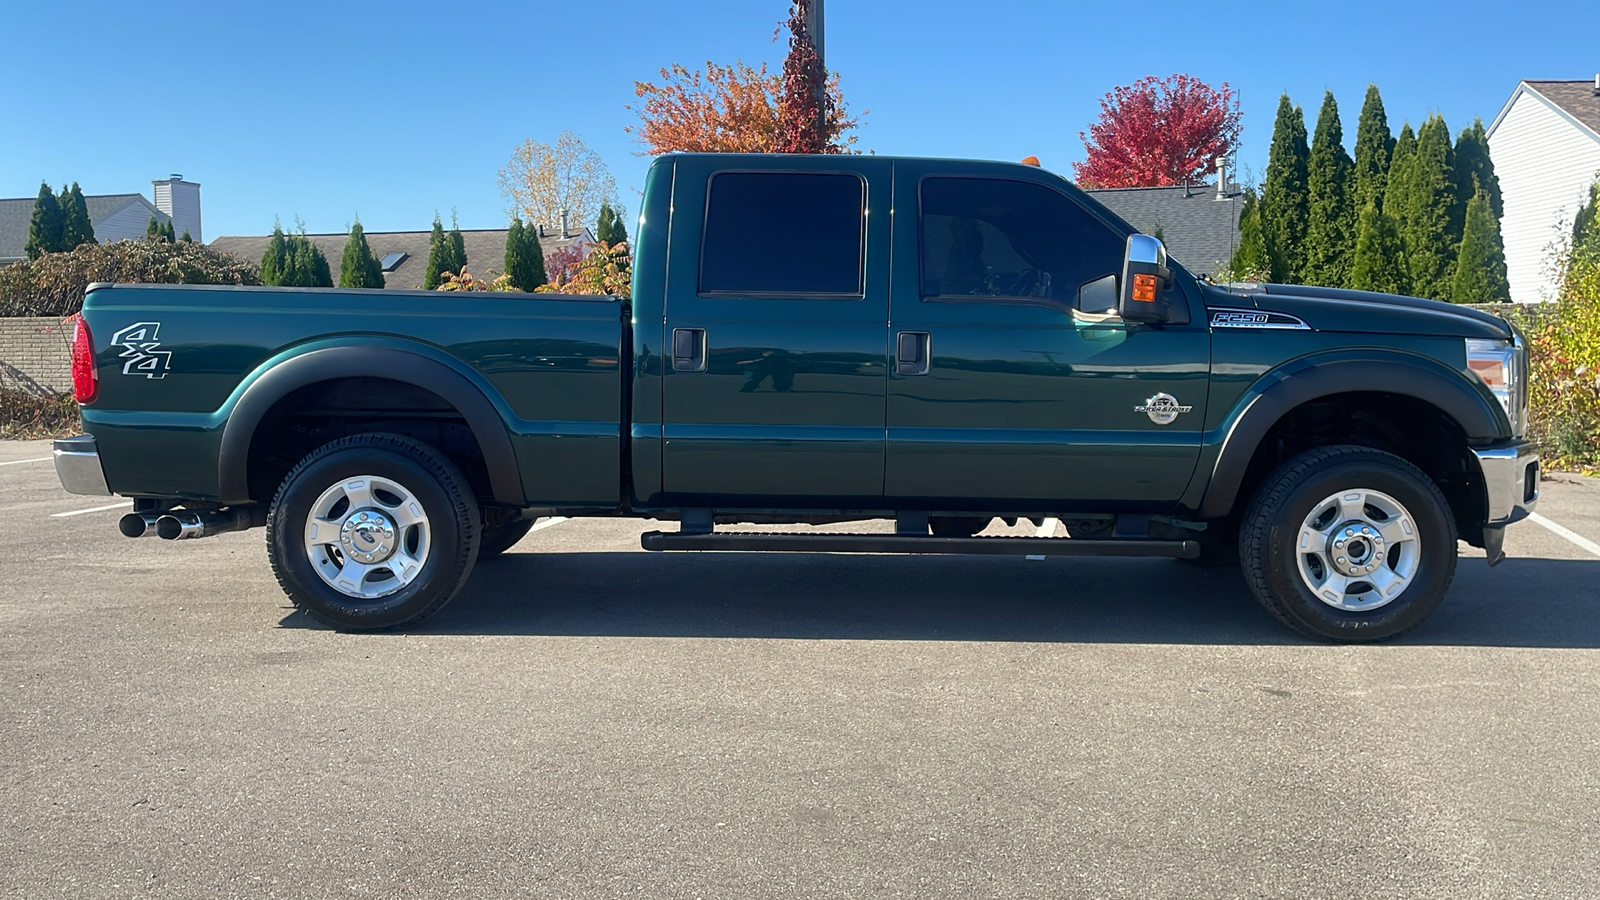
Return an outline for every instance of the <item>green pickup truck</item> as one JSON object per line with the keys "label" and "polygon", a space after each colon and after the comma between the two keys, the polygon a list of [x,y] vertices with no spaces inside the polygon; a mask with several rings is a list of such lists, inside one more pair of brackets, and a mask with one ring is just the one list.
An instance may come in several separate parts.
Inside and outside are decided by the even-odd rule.
{"label": "green pickup truck", "polygon": [[[339,629],[394,628],[434,614],[461,589],[478,559],[508,550],[542,516],[632,516],[679,523],[641,538],[645,550],[1144,556],[1240,565],[1257,599],[1286,625],[1322,640],[1367,641],[1391,637],[1424,620],[1446,595],[1461,539],[1501,561],[1503,529],[1535,506],[1539,462],[1525,435],[1527,352],[1513,328],[1486,313],[1418,299],[1317,288],[1203,283],[1167,257],[1164,249],[1058,176],[1024,164],[889,157],[686,154],[661,157],[649,169],[638,226],[631,297],[100,284],[88,292],[73,348],[73,374],[87,436],[56,443],[56,470],[68,491],[133,497],[121,533],[181,540],[264,525],[271,569],[296,606]],[[979,535],[995,520],[1059,520],[1067,536]],[[760,530],[766,524],[825,524],[893,519],[894,531]]]}

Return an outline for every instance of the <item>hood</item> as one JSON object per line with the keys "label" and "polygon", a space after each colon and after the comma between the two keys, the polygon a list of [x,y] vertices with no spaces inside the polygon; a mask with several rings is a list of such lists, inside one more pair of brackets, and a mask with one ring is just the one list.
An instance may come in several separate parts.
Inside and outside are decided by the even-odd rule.
{"label": "hood", "polygon": [[1247,303],[1257,310],[1284,313],[1298,317],[1314,330],[1360,333],[1412,334],[1471,338],[1510,339],[1514,332],[1505,320],[1486,312],[1453,304],[1397,295],[1342,289],[1280,284],[1220,285],[1215,289],[1219,295],[1207,296],[1207,306],[1242,306]]}

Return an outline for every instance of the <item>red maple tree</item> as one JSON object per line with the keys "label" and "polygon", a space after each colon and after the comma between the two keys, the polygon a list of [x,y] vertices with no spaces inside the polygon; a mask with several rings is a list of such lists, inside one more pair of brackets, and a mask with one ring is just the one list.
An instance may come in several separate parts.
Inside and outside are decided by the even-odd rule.
{"label": "red maple tree", "polygon": [[1101,99],[1102,113],[1086,134],[1080,131],[1088,158],[1072,164],[1078,185],[1088,188],[1111,188],[1178,185],[1201,180],[1215,165],[1218,158],[1230,154],[1240,136],[1240,112],[1233,104],[1236,95],[1225,82],[1217,89],[1189,75],[1177,74],[1162,80],[1150,75],[1128,86],[1118,87]]}

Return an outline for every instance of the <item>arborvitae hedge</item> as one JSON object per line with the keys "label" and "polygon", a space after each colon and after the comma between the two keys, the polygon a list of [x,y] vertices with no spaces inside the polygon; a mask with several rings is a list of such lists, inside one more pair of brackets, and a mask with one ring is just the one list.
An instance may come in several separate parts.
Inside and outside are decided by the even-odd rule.
{"label": "arborvitae hedge", "polygon": [[1343,146],[1343,132],[1334,95],[1327,91],[1320,111],[1308,164],[1308,218],[1305,245],[1302,256],[1304,261],[1303,282],[1315,285],[1340,286],[1348,282],[1356,237],[1356,214],[1350,195],[1353,163]]}
{"label": "arborvitae hedge", "polygon": [[346,288],[385,288],[385,281],[380,262],[373,254],[365,237],[362,225],[357,219],[351,229],[342,253],[339,286]]}
{"label": "arborvitae hedge", "polygon": [[47,183],[42,184],[31,214],[28,240],[25,245],[25,253],[30,260],[37,259],[45,254],[58,252],[62,249],[63,229],[63,216],[57,197]]}
{"label": "arborvitae hedge", "polygon": [[1412,290],[1417,296],[1447,301],[1451,295],[1456,251],[1460,243],[1461,219],[1454,178],[1449,130],[1442,117],[1436,115],[1429,118],[1418,132],[1416,150],[1407,161],[1407,181],[1398,219],[1407,258]]}
{"label": "arborvitae hedge", "polygon": [[543,285],[548,281],[536,227],[524,225],[519,217],[513,217],[508,232],[505,252],[504,271],[513,287],[521,291],[531,292]]}
{"label": "arborvitae hedge", "polygon": [[1359,218],[1358,233],[1352,264],[1349,286],[1354,289],[1387,293],[1406,294],[1409,290],[1409,278],[1403,256],[1404,252],[1399,233],[1394,221],[1369,199]]}
{"label": "arborvitae hedge", "polygon": [[430,246],[424,283],[424,290],[434,290],[444,281],[443,272],[459,272],[459,267],[452,268],[452,250],[447,241],[440,217],[436,214],[430,239]]}
{"label": "arborvitae hedge", "polygon": [[1275,247],[1273,276],[1275,281],[1298,283],[1304,267],[1304,243],[1308,213],[1307,180],[1308,157],[1307,136],[1302,109],[1291,104],[1288,94],[1280,96],[1262,196],[1262,223],[1270,241]]}
{"label": "arborvitae hedge", "polygon": [[1480,190],[1468,203],[1465,219],[1463,239],[1460,246],[1450,300],[1457,303],[1489,303],[1510,301],[1504,248],[1498,223],[1494,216],[1487,192]]}
{"label": "arborvitae hedge", "polygon": [[1351,193],[1354,207],[1363,207],[1370,198],[1381,210],[1395,143],[1388,125],[1386,114],[1378,88],[1369,84],[1358,123],[1352,179],[1353,188]]}

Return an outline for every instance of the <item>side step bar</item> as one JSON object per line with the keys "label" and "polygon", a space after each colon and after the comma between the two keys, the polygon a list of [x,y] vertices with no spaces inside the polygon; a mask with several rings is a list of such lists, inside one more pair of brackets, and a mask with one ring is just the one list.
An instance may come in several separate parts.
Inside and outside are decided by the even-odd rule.
{"label": "side step bar", "polygon": [[997,536],[987,537],[950,537],[884,534],[737,532],[717,532],[702,534],[652,531],[641,535],[642,548],[649,551],[735,551],[758,552],[872,553],[1151,557],[1194,559],[1200,554],[1198,541],[1130,539],[1116,540],[1087,540],[1067,538]]}

